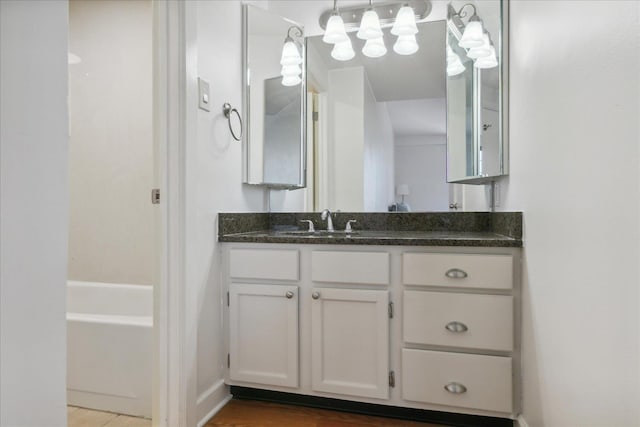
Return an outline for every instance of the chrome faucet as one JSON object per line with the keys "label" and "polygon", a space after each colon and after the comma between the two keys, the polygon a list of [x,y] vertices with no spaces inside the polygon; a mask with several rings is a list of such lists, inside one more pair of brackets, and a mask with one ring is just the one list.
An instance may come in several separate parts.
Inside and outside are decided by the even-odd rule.
{"label": "chrome faucet", "polygon": [[328,209],[324,209],[321,213],[321,219],[327,221],[327,231],[331,232],[335,232],[334,228],[330,210]]}

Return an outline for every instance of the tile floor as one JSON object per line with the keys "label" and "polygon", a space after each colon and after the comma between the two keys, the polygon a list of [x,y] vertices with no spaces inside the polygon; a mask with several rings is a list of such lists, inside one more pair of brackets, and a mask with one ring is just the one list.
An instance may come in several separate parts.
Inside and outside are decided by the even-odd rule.
{"label": "tile floor", "polygon": [[151,427],[152,424],[150,419],[139,418],[107,412],[86,409],[72,406],[67,406],[68,427]]}

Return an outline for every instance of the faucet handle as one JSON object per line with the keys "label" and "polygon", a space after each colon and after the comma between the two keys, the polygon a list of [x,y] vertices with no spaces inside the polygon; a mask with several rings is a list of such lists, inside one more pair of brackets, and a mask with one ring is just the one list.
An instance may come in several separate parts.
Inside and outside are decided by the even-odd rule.
{"label": "faucet handle", "polygon": [[345,232],[349,232],[353,231],[351,225],[351,223],[355,223],[358,221],[356,220],[349,220],[346,225],[345,230]]}
{"label": "faucet handle", "polygon": [[314,224],[313,221],[309,220],[301,220],[299,221],[303,223],[306,222],[308,223],[308,232],[315,232]]}

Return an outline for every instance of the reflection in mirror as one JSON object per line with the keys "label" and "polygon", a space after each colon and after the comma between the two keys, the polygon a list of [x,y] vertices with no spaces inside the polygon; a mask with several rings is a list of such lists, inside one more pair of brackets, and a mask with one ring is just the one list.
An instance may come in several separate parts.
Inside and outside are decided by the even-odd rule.
{"label": "reflection in mirror", "polygon": [[243,5],[243,63],[244,114],[247,131],[243,137],[244,165],[244,183],[281,188],[304,188],[306,179],[305,152],[306,127],[305,122],[305,53],[302,30],[299,25],[255,6]]}
{"label": "reflection in mirror", "polygon": [[[447,177],[449,182],[485,183],[508,173],[507,167],[506,114],[506,97],[504,89],[506,82],[506,61],[502,58],[505,51],[506,5],[500,0],[485,0],[481,1],[455,1],[450,4],[448,10],[447,43],[447,79],[448,123],[447,127],[448,145],[448,170]],[[484,44],[469,47],[468,34],[469,22],[477,19],[484,28]],[[476,53],[492,45],[491,53],[478,59]]]}
{"label": "reflection in mirror", "polygon": [[379,58],[369,58],[361,54],[364,42],[349,32],[356,56],[348,61],[337,61],[331,57],[332,45],[323,43],[321,36],[307,38],[307,83],[309,94],[313,97],[314,119],[313,138],[308,147],[314,154],[313,179],[309,186],[314,196],[314,210],[328,209],[358,212],[378,212],[391,210],[434,211],[448,210],[451,196],[450,186],[446,181],[446,130],[445,47],[446,21],[418,22],[418,52],[412,55],[400,55],[394,52],[390,45],[396,37],[389,34],[390,28],[384,28],[388,54]]}

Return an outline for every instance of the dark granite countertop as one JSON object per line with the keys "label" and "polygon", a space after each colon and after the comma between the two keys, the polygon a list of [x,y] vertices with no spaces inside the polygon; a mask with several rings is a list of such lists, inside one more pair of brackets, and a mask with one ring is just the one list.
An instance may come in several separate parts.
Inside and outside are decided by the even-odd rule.
{"label": "dark granite countertop", "polygon": [[[334,213],[335,230],[343,230],[347,220],[357,219],[353,233],[348,234],[340,231],[330,234],[323,230],[326,226],[319,222],[318,213],[239,213],[235,214],[223,213],[219,214],[219,230],[218,241],[223,242],[308,244],[438,246],[511,247],[522,247],[522,214],[518,212],[502,212],[496,213],[478,212],[404,213]],[[317,233],[307,233],[305,224],[299,225],[300,219],[312,219],[316,227]]]}

